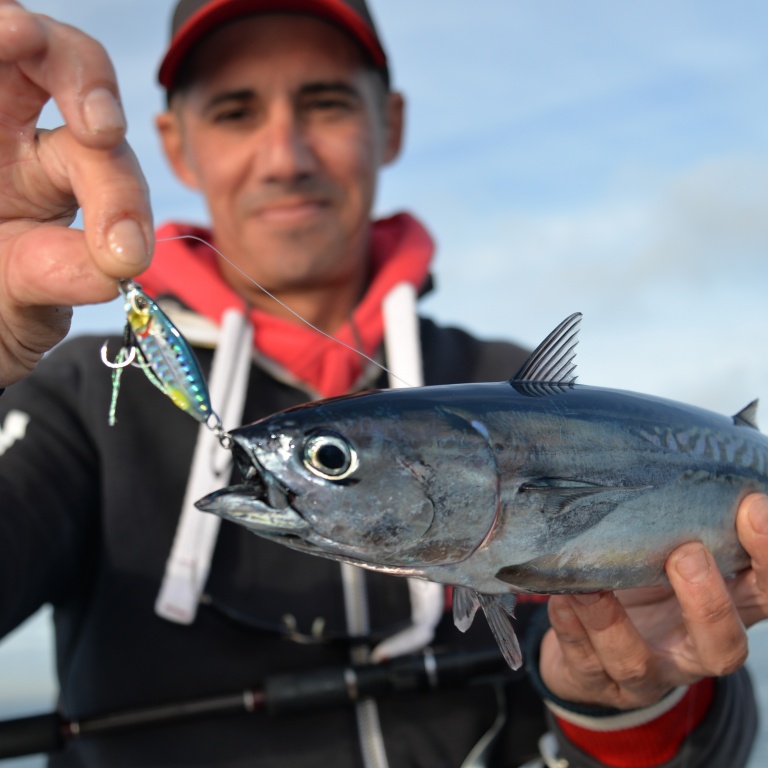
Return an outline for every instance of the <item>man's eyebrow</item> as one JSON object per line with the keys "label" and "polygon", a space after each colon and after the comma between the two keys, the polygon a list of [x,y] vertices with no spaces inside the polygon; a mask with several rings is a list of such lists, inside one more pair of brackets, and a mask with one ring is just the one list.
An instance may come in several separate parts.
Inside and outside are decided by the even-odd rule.
{"label": "man's eyebrow", "polygon": [[[356,86],[344,81],[318,81],[305,84],[300,89],[300,94],[304,96],[336,94],[341,94],[349,96],[358,101],[362,100],[362,96]],[[254,89],[248,88],[242,88],[235,90],[222,92],[215,95],[204,104],[203,113],[208,112],[222,105],[234,102],[242,103],[254,100],[258,95]]]}
{"label": "man's eyebrow", "polygon": [[316,82],[308,83],[301,87],[300,92],[303,95],[313,95],[333,93],[337,93],[347,95],[359,100],[362,98],[359,90],[353,85],[344,81],[320,81]]}
{"label": "man's eyebrow", "polygon": [[221,104],[231,102],[242,102],[252,100],[256,95],[252,89],[247,88],[231,91],[225,91],[215,95],[210,100],[205,103],[204,110],[206,112],[221,105]]}
{"label": "man's eyebrow", "polygon": [[211,111],[224,104],[230,104],[233,102],[240,104],[251,101],[256,98],[256,92],[251,88],[240,88],[233,91],[222,91],[216,94],[202,104],[202,114],[206,114]]}

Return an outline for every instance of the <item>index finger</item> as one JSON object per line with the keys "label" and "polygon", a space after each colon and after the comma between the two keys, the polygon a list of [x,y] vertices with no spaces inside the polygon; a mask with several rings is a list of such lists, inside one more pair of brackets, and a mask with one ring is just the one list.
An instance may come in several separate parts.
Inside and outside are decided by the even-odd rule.
{"label": "index finger", "polygon": [[740,504],[737,516],[737,530],[740,542],[749,555],[757,584],[761,591],[768,592],[768,497],[762,494],[750,494]]}
{"label": "index finger", "polygon": [[703,676],[719,676],[731,673],[740,667],[746,659],[748,650],[746,632],[737,609],[732,600],[724,580],[711,553],[700,542],[690,542],[677,548],[669,557],[666,564],[666,573],[679,601],[690,643],[689,651],[678,660],[680,665],[687,666],[690,672]]}
{"label": "index finger", "polygon": [[[122,141],[126,130],[126,123],[121,104],[115,72],[107,53],[99,43],[81,31],[42,15],[31,13],[12,0],[0,0],[0,61],[13,65],[40,90],[35,94],[24,92],[21,98],[2,99],[2,115],[5,126],[32,129],[48,96],[53,97],[72,133],[83,145],[94,148],[109,148]],[[6,91],[21,90],[21,83],[14,83],[12,76],[4,78],[3,87]]]}

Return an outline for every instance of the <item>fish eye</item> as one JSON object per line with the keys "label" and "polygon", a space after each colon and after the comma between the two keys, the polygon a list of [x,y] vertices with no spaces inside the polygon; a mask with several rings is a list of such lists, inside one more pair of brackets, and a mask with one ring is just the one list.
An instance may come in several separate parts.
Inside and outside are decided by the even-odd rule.
{"label": "fish eye", "polygon": [[331,480],[342,480],[350,476],[358,466],[357,454],[349,443],[340,436],[333,434],[311,435],[304,444],[303,459],[304,465],[314,474],[324,479]]}

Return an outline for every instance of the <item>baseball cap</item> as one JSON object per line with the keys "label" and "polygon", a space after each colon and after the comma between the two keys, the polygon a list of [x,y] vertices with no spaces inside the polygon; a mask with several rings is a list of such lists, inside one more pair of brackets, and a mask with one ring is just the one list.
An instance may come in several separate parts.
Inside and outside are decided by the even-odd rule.
{"label": "baseball cap", "polygon": [[361,47],[376,69],[381,72],[387,86],[389,86],[389,73],[386,55],[371,15],[364,0],[179,0],[173,15],[171,29],[171,39],[158,73],[158,81],[168,90],[172,89],[182,63],[198,42],[207,34],[223,24],[244,16],[260,13],[300,13],[317,17],[333,24],[351,36]]}

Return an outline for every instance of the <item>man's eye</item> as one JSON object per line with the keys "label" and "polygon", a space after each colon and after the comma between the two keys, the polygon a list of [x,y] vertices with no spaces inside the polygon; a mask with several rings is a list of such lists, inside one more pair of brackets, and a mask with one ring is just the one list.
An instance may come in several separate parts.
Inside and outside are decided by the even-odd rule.
{"label": "man's eye", "polygon": [[213,122],[217,123],[236,122],[250,118],[253,114],[253,110],[246,107],[239,107],[237,108],[232,108],[220,111],[213,115]]}

